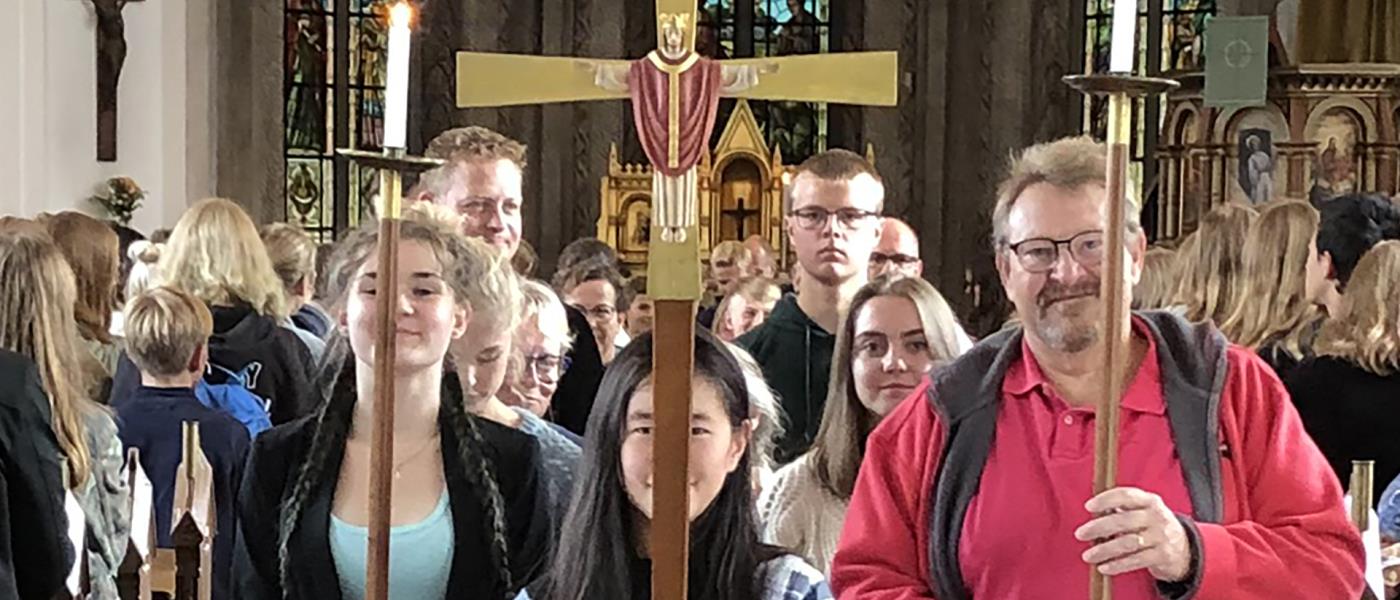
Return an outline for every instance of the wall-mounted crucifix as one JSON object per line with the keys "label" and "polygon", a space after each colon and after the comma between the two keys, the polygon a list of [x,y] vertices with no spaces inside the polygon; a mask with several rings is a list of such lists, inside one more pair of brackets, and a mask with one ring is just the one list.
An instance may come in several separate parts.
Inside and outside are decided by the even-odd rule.
{"label": "wall-mounted crucifix", "polygon": [[96,34],[96,59],[97,161],[110,162],[117,160],[117,122],[118,84],[127,53],[123,10],[129,2],[140,2],[144,0],[92,0],[97,19]]}

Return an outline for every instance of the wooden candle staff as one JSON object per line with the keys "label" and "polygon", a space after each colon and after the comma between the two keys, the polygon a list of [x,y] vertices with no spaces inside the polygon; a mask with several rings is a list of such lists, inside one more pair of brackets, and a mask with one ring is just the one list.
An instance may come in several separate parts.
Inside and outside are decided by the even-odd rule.
{"label": "wooden candle staff", "polygon": [[381,154],[340,148],[336,155],[355,161],[365,168],[377,169],[379,174],[379,237],[376,273],[382,291],[376,299],[373,420],[371,431],[368,546],[366,565],[366,600],[387,600],[389,591],[389,544],[392,485],[394,428],[394,360],[396,355],[395,310],[398,277],[397,265],[402,195],[402,174],[420,172],[441,166],[442,161],[407,155],[405,151],[409,52],[413,10],[406,2],[399,2],[391,10],[384,148]]}
{"label": "wooden candle staff", "polygon": [[[1096,407],[1094,495],[1116,487],[1118,451],[1119,407],[1126,384],[1123,366],[1127,362],[1129,337],[1128,320],[1128,303],[1125,297],[1126,199],[1127,168],[1130,156],[1131,108],[1134,98],[1168,91],[1178,85],[1176,81],[1114,73],[1099,75],[1081,75],[1066,77],[1064,81],[1084,94],[1108,97],[1108,149],[1107,186],[1108,220],[1105,233],[1107,253],[1102,273],[1101,296],[1106,304],[1104,371],[1108,380]],[[1111,594],[1109,578],[1091,568],[1091,599],[1110,600]]]}

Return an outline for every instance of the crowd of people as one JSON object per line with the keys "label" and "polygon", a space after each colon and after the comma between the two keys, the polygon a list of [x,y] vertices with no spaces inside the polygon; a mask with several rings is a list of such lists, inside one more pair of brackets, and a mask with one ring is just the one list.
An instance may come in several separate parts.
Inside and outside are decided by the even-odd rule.
{"label": "crowd of people", "polygon": [[[1385,543],[1400,539],[1400,404],[1400,210],[1383,196],[1349,195],[1318,204],[1280,199],[1261,208],[1222,204],[1202,217],[1193,235],[1150,248],[1130,198],[1125,249],[1106,248],[1106,150],[1083,137],[1028,147],[1014,158],[990,210],[997,271],[1014,312],[1003,329],[974,342],[943,295],[925,279],[918,232],[885,212],[885,185],[869,161],[844,149],[821,152],[795,169],[782,207],[791,269],[762,237],[722,242],[709,251],[708,292],[696,316],[689,480],[691,597],[719,600],[919,599],[1084,597],[1090,568],[1111,576],[1117,598],[1357,598],[1378,555],[1349,521],[1344,492],[1353,460],[1374,460],[1378,483],[1397,481],[1374,501]],[[0,220],[0,523],[0,598],[51,598],[80,559],[94,599],[112,598],[132,525],[123,457],[134,447],[153,485],[159,545],[168,546],[183,422],[198,421],[218,509],[210,585],[215,598],[364,598],[375,385],[394,387],[390,597],[585,600],[649,597],[655,422],[654,304],[645,282],[599,239],[578,239],[562,250],[547,281],[537,277],[538,257],[521,236],[525,147],[498,132],[471,126],[443,133],[426,150],[447,163],[417,181],[397,239],[394,277],[378,272],[379,229],[371,223],[327,244],[288,224],[257,225],[234,201],[205,199],[152,239],[75,212]],[[1101,269],[1110,250],[1126,256],[1127,341],[1118,488],[1093,496],[1095,400],[1107,382]],[[379,301],[392,303],[395,344],[390,369],[376,370]],[[89,540],[76,549],[65,538],[64,494],[81,504]]]}

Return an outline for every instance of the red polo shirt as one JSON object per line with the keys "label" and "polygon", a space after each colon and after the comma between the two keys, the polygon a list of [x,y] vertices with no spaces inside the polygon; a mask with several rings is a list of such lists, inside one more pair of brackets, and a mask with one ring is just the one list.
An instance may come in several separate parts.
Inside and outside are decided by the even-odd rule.
{"label": "red polo shirt", "polygon": [[[1079,558],[1092,544],[1075,540],[1074,531],[1093,517],[1083,506],[1093,495],[1095,417],[1092,408],[1071,408],[1055,391],[1024,341],[1021,358],[1010,367],[1003,383],[995,436],[977,494],[970,503],[958,548],[964,581],[974,598],[1088,598],[1089,566]],[[1134,320],[1134,334],[1148,342],[1147,352],[1122,401],[1118,485],[1140,488],[1160,495],[1172,511],[1189,515],[1192,508],[1166,413],[1155,341],[1144,325]],[[1114,600],[1159,599],[1151,574],[1142,570],[1114,578]]]}

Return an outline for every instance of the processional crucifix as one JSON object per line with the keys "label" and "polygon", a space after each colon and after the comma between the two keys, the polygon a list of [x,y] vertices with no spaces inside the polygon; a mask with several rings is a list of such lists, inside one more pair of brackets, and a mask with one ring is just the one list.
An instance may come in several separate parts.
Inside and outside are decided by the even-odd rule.
{"label": "processional crucifix", "polygon": [[665,468],[656,468],[650,551],[654,567],[651,591],[657,600],[682,600],[687,597],[688,521],[687,482],[695,305],[702,292],[697,209],[696,167],[707,149],[720,97],[892,106],[897,102],[898,64],[896,52],[865,52],[717,61],[695,53],[696,2],[692,0],[656,0],[658,48],[641,59],[631,61],[463,52],[457,55],[458,106],[465,108],[595,100],[631,99],[640,141],[653,167],[653,221],[648,271],[650,295],[657,300],[654,334],[654,388],[657,399],[653,460]]}

